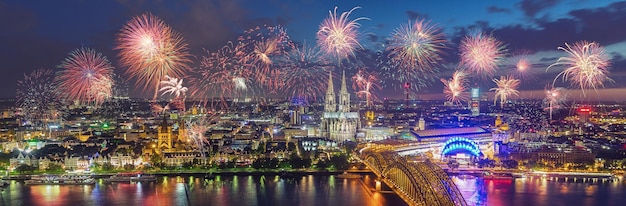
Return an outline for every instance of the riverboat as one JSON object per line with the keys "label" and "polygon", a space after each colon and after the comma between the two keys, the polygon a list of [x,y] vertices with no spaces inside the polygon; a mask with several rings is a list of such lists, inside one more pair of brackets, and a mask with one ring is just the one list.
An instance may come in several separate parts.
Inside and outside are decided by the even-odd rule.
{"label": "riverboat", "polygon": [[29,180],[25,180],[25,185],[87,185],[94,184],[96,183],[94,179],[88,176],[81,176],[63,175],[59,176],[51,175],[46,175],[42,176],[33,177]]}
{"label": "riverboat", "polygon": [[484,180],[512,180],[514,179],[513,175],[505,173],[497,173],[485,172],[482,177],[483,177]]}
{"label": "riverboat", "polygon": [[108,183],[115,182],[129,182],[127,183],[134,182],[153,182],[157,180],[155,176],[153,175],[147,175],[140,172],[133,172],[129,173],[119,173],[106,179],[103,181]]}

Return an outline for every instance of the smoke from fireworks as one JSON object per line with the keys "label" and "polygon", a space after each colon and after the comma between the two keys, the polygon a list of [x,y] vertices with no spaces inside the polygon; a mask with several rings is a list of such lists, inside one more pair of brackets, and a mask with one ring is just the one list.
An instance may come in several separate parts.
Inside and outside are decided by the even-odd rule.
{"label": "smoke from fireworks", "polygon": [[482,33],[478,33],[474,35],[466,36],[461,42],[459,47],[461,60],[460,64],[466,67],[471,72],[478,75],[482,75],[484,77],[492,77],[505,55],[506,50],[503,44],[492,36]]}
{"label": "smoke from fireworks", "polygon": [[354,56],[354,52],[358,47],[362,47],[358,40],[358,29],[361,25],[356,21],[365,20],[368,18],[361,17],[353,20],[349,20],[349,15],[355,10],[360,7],[356,7],[347,12],[343,12],[338,18],[337,13],[337,7],[335,7],[334,11],[329,11],[329,15],[320,25],[316,36],[318,45],[324,53],[336,58],[340,61],[350,56]]}
{"label": "smoke from fireworks", "polygon": [[57,102],[57,91],[54,82],[54,74],[52,70],[48,69],[38,69],[28,74],[24,74],[24,80],[18,80],[16,100],[16,106],[21,108],[25,119],[29,121],[34,122],[39,119],[43,119],[47,113],[47,110]]}
{"label": "smoke from fireworks", "polygon": [[58,73],[56,79],[60,93],[66,99],[70,101],[77,101],[83,104],[93,103],[97,105],[101,103],[106,99],[111,97],[113,81],[112,80],[113,68],[106,57],[92,49],[86,48],[82,48],[72,51],[69,55],[61,64],[59,67],[65,69]]}
{"label": "smoke from fireworks", "polygon": [[386,50],[390,51],[389,56],[393,62],[398,63],[400,69],[416,70],[430,70],[442,62],[441,50],[445,48],[446,40],[444,35],[439,27],[423,20],[417,20],[411,24],[411,22],[396,29],[392,36],[392,40]]}
{"label": "smoke from fireworks", "polygon": [[297,48],[290,52],[281,66],[285,69],[282,76],[284,80],[285,84],[283,88],[283,93],[292,97],[295,96],[300,97],[308,101],[316,100],[318,96],[323,94],[325,86],[327,69],[330,68],[329,62],[325,60],[321,54],[321,52],[314,47],[308,47],[305,43],[301,48]]}
{"label": "smoke from fireworks", "polygon": [[375,73],[369,73],[364,70],[360,70],[352,77],[353,83],[352,87],[356,92],[357,97],[366,99],[366,105],[370,105],[373,99],[374,100],[378,98],[375,94],[374,89],[381,89],[379,82],[380,81]]}
{"label": "smoke from fireworks", "polygon": [[464,93],[467,88],[467,81],[464,72],[460,71],[455,71],[451,79],[447,80],[442,78],[441,81],[444,85],[444,93],[447,100],[455,104],[461,105],[463,102],[468,100],[468,96]]}
{"label": "smoke from fireworks", "polygon": [[132,78],[136,79],[136,84],[144,85],[143,90],[148,90],[153,89],[155,99],[157,97],[159,82],[167,76],[174,77],[181,77],[188,66],[190,55],[187,50],[187,46],[184,42],[182,37],[157,17],[150,14],[144,14],[140,16],[136,16],[126,23],[118,35],[116,48],[119,52],[121,66],[127,67],[126,74]]}
{"label": "smoke from fireworks", "polygon": [[496,83],[497,87],[495,88],[491,88],[490,91],[494,91],[495,92],[494,97],[494,105],[499,97],[500,101],[500,104],[501,108],[503,107],[509,97],[515,95],[515,96],[519,96],[519,92],[517,89],[520,83],[520,81],[510,76],[501,76],[500,79],[493,79],[493,82]]}
{"label": "smoke from fireworks", "polygon": [[558,49],[567,52],[568,56],[559,58],[556,63],[549,66],[547,70],[554,66],[565,66],[565,69],[556,76],[553,82],[553,85],[559,77],[562,77],[564,81],[566,80],[573,84],[577,85],[582,91],[584,96],[586,97],[585,90],[594,89],[604,86],[604,82],[613,80],[608,77],[609,72],[608,70],[611,65],[610,58],[606,53],[605,49],[595,42],[580,41],[575,43],[572,45],[566,43],[564,47],[558,47]]}

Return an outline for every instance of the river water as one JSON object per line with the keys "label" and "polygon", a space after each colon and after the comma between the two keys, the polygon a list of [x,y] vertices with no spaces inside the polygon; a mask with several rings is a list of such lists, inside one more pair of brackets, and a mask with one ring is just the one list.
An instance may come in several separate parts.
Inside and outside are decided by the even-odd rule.
{"label": "river water", "polygon": [[[331,175],[309,175],[298,177],[282,178],[275,175],[253,176],[222,176],[209,181],[191,176],[161,177],[155,183],[123,183],[105,184],[101,179],[96,185],[38,186],[25,186],[22,182],[14,181],[0,193],[0,205],[68,205],[72,206],[87,205],[147,205],[151,206],[168,205],[234,205],[238,206],[257,205],[337,205],[341,206],[362,205],[405,205],[400,198],[393,194],[380,193],[373,191],[373,177],[366,176],[362,179],[341,179]],[[524,206],[561,205],[565,206],[588,205],[616,206],[626,205],[626,185],[623,181],[605,182],[558,182],[537,178],[506,180],[461,179],[453,178],[469,205]]]}

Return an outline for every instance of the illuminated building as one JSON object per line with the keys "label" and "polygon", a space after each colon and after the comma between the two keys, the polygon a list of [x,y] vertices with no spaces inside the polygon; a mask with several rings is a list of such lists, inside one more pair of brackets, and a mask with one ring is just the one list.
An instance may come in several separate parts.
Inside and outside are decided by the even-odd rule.
{"label": "illuminated building", "polygon": [[162,150],[171,150],[172,148],[172,127],[168,125],[167,121],[164,116],[162,123],[158,126],[157,131],[157,144],[158,152]]}
{"label": "illuminated building", "polygon": [[[394,149],[401,155],[409,155],[419,153],[432,153],[434,158],[439,158],[444,155],[469,154],[477,154],[472,150],[479,150],[481,155],[488,151],[493,147],[492,134],[491,132],[480,127],[465,127],[467,128],[436,129],[416,131],[412,131],[401,134],[399,138],[405,140],[410,140],[413,142],[408,146],[404,146]],[[445,153],[447,147],[448,152],[452,153]],[[473,145],[477,146],[474,149]]]}
{"label": "illuminated building", "polygon": [[321,129],[322,137],[329,138],[338,142],[343,142],[347,140],[353,140],[356,134],[357,129],[360,128],[360,120],[358,112],[350,112],[350,95],[347,90],[345,75],[345,70],[342,77],[342,82],[340,91],[338,95],[339,103],[335,102],[335,96],[332,79],[332,74],[329,74],[329,78],[327,92],[325,98],[325,103],[324,110],[320,127]]}
{"label": "illuminated building", "polygon": [[471,112],[472,116],[479,116],[480,114],[480,89],[478,88],[472,88],[471,91],[471,99],[470,104]]}

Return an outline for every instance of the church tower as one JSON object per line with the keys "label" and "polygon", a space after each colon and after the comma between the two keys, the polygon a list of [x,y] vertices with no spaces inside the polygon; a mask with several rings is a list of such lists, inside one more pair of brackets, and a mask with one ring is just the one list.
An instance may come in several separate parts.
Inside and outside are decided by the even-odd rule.
{"label": "church tower", "polygon": [[157,144],[157,151],[164,150],[168,150],[172,149],[172,127],[168,125],[165,115],[161,124],[157,129],[157,139],[158,137]]}
{"label": "church tower", "polygon": [[335,100],[336,97],[335,96],[333,83],[332,74],[332,70],[329,74],[328,86],[325,98],[325,101],[324,112],[336,112],[337,108],[337,106]]}
{"label": "church tower", "polygon": [[350,95],[347,90],[346,79],[345,74],[345,70],[343,71],[341,87],[339,94],[339,107],[338,112],[350,112]]}

